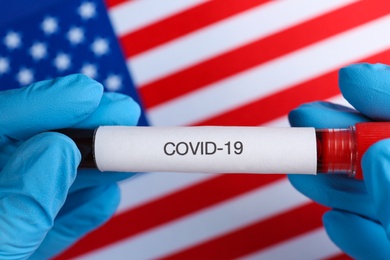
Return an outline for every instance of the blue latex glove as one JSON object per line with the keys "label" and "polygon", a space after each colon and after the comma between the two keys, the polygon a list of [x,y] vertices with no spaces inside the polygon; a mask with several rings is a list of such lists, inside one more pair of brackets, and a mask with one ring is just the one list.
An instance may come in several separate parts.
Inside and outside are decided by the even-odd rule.
{"label": "blue latex glove", "polygon": [[57,254],[72,244],[85,234],[102,224],[114,213],[119,202],[119,192],[116,182],[133,175],[129,173],[113,174],[94,171],[76,171],[80,160],[80,153],[72,140],[60,133],[41,133],[47,130],[73,127],[82,128],[94,128],[100,125],[133,125],[137,123],[140,112],[139,106],[130,98],[120,94],[113,93],[103,94],[103,89],[100,84],[82,75],[73,75],[65,77],[36,83],[28,87],[0,92],[0,259],[46,259]]}
{"label": "blue latex glove", "polygon": [[[386,139],[371,146],[363,156],[362,165],[364,181],[355,180],[344,176],[330,175],[304,176],[290,175],[289,178],[292,184],[300,191],[312,199],[333,209],[324,215],[323,220],[325,228],[330,237],[342,250],[355,259],[390,259],[390,140]],[[370,121],[390,121],[390,67],[380,64],[373,65],[367,64],[356,64],[341,69],[339,73],[339,86],[344,97],[355,107],[358,111],[328,103],[320,102],[303,105],[290,113],[289,119],[292,126],[313,126],[319,128],[330,128],[347,127],[357,122]]]}

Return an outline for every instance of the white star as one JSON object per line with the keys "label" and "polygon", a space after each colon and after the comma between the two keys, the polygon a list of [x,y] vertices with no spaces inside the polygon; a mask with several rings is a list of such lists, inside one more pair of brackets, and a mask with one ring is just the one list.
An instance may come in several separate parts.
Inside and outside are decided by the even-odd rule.
{"label": "white star", "polygon": [[21,84],[19,85],[27,85],[32,83],[34,79],[33,71],[31,69],[23,68],[16,74],[17,81]]}
{"label": "white star", "polygon": [[84,32],[81,28],[75,27],[74,27],[70,29],[67,34],[67,37],[71,44],[76,45],[80,43],[84,40]]}
{"label": "white star", "polygon": [[18,33],[11,31],[9,32],[8,32],[4,39],[4,43],[7,47],[9,49],[15,49],[20,47],[21,45],[21,35]]}
{"label": "white star", "polygon": [[49,35],[54,33],[57,32],[58,28],[58,23],[57,19],[56,19],[52,17],[46,17],[43,21],[41,25],[41,29],[45,32],[45,34]]}
{"label": "white star", "polygon": [[95,65],[91,64],[84,64],[86,65],[82,65],[84,66],[82,67],[80,72],[85,75],[91,78],[95,78],[97,75],[97,69]]}
{"label": "white star", "polygon": [[96,38],[98,39],[95,39],[91,46],[92,51],[94,52],[96,56],[101,56],[105,54],[109,51],[108,41],[106,39],[100,38]]}
{"label": "white star", "polygon": [[7,73],[8,72],[10,68],[9,61],[7,58],[1,57],[0,58],[0,75],[3,74]]}
{"label": "white star", "polygon": [[94,17],[96,14],[96,5],[91,2],[85,2],[79,7],[78,11],[80,16],[85,20],[87,20]]}
{"label": "white star", "polygon": [[33,58],[35,60],[39,60],[45,57],[46,57],[47,53],[47,48],[45,44],[43,43],[34,43],[30,49],[30,54]]}
{"label": "white star", "polygon": [[110,91],[115,91],[119,90],[122,86],[122,80],[120,76],[116,75],[109,75],[104,82],[105,87]]}
{"label": "white star", "polygon": [[66,70],[70,67],[71,63],[71,60],[69,54],[59,53],[54,60],[54,66],[56,67],[58,71],[62,71]]}

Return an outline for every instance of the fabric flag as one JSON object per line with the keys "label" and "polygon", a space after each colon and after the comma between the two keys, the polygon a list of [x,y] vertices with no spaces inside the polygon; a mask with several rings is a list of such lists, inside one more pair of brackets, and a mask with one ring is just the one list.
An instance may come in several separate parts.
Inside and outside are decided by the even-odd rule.
{"label": "fabric flag", "polygon": [[[340,67],[355,62],[390,63],[390,35],[386,33],[390,27],[390,5],[384,0],[367,1],[345,0],[319,1],[301,0],[289,1],[245,0],[171,0],[167,1],[147,0],[69,0],[48,0],[35,3],[25,0],[14,0],[3,4],[0,32],[0,89],[16,88],[36,81],[72,73],[83,73],[103,83],[107,91],[116,91],[128,94],[142,104],[144,114],[139,124],[160,126],[173,125],[187,125],[288,126],[286,114],[300,104],[316,100],[326,100],[346,104],[340,95],[337,85],[337,72]],[[312,202],[294,190],[284,175],[273,175],[154,173],[146,173],[121,184],[122,201],[115,216],[99,229],[89,234],[56,259],[292,259],[350,259],[328,239],[321,222],[321,216],[327,209]]]}
{"label": "fabric flag", "polygon": [[[107,91],[115,91],[127,94],[139,101],[131,78],[128,72],[118,41],[110,23],[105,6],[101,1],[74,1],[52,0],[38,4],[20,0],[3,4],[0,13],[5,18],[0,24],[0,89],[22,87],[38,81],[74,73],[82,73],[102,83]],[[146,125],[145,115],[141,119],[141,124]]]}

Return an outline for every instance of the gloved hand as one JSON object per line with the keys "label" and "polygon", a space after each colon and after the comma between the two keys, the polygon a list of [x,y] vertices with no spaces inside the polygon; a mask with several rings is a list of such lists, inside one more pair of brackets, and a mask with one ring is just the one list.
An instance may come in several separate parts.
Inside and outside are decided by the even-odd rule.
{"label": "gloved hand", "polygon": [[[357,180],[344,176],[334,175],[301,176],[289,175],[290,182],[300,191],[312,199],[333,209],[324,215],[323,220],[325,228],[329,236],[342,250],[355,259],[390,259],[390,140],[386,139],[378,142],[370,147],[363,156],[362,165],[364,181]],[[357,111],[345,107],[323,102],[319,102],[303,105],[289,113],[289,119],[292,126],[313,126],[319,128],[341,128],[353,125],[357,122],[372,121],[390,121],[390,67],[385,65],[356,64],[341,69],[339,73],[339,85],[343,95]]]}
{"label": "gloved hand", "polygon": [[72,140],[62,134],[50,132],[42,133],[48,130],[73,127],[78,128],[94,128],[100,125],[133,125],[137,123],[140,112],[139,106],[130,98],[120,94],[112,93],[103,94],[103,89],[100,84],[82,75],[73,75],[65,77],[36,83],[28,87],[0,92],[0,259],[47,259],[57,254],[72,244],[85,234],[102,224],[115,212],[120,196],[116,182],[134,175],[130,173],[103,173],[96,171],[76,172],[80,159],[80,153]]}

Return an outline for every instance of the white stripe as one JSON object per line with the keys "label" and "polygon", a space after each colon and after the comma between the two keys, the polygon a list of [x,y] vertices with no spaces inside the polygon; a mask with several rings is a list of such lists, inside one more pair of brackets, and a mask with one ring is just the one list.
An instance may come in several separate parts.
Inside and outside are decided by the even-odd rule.
{"label": "white stripe", "polygon": [[341,95],[338,95],[327,100],[327,101],[341,105],[351,108],[353,108],[351,104],[340,94]]}
{"label": "white stripe", "polygon": [[262,125],[262,126],[267,127],[288,127],[290,126],[288,120],[287,116],[283,116],[281,117],[280,117],[270,121],[263,124]]}
{"label": "white stripe", "polygon": [[207,180],[217,177],[217,175],[207,174],[173,173],[144,173],[136,177],[120,183],[121,195],[121,201],[119,205],[117,213],[120,213],[126,210],[129,210],[142,204],[147,203],[153,200],[176,192]]}
{"label": "white stripe", "polygon": [[287,179],[283,179],[274,183],[205,209],[191,215],[172,222],[139,235],[119,242],[107,248],[98,250],[78,259],[136,259],[156,259],[165,255],[188,247],[192,245],[206,241],[211,238],[231,232],[255,222],[267,219],[287,211],[295,207],[301,206],[310,202],[308,199],[296,191],[290,184]]}
{"label": "white stripe", "polygon": [[207,0],[174,0],[164,1],[163,3],[153,0],[145,0],[139,1],[131,1],[123,3],[117,6],[112,7],[109,12],[110,19],[117,35],[122,35],[134,31],[151,24],[170,16],[205,2]]}
{"label": "white stripe", "polygon": [[[270,121],[263,124],[262,125],[262,126],[269,127],[288,127],[290,126],[287,115],[280,117]],[[337,95],[329,99],[326,100],[329,102],[330,102],[342,105],[349,107],[352,107],[345,99],[342,95]]]}
{"label": "white stripe", "polygon": [[[325,230],[322,228],[320,228],[304,234],[278,244],[261,251],[252,254],[244,257],[240,258],[240,260],[261,260],[278,259],[301,260],[323,259],[335,256],[342,253],[340,249],[334,245],[332,241],[328,237]],[[296,224],[300,223],[293,223]]]}
{"label": "white stripe", "polygon": [[[271,61],[215,83],[169,102],[153,108],[148,111],[148,116],[152,125],[188,125],[226,112],[263,97],[288,88],[296,84],[302,83],[352,62],[388,49],[390,45],[390,34],[382,33],[390,29],[390,15],[386,16],[361,26],[294,52],[280,57]],[[313,86],[313,92],[317,86]]]}
{"label": "white stripe", "polygon": [[150,50],[149,51],[130,58],[128,64],[134,80],[137,86],[141,86],[157,79],[165,76],[243,45],[299,23],[353,2],[353,0],[335,1],[322,1],[301,0],[297,1],[271,1],[271,2],[230,17],[212,25]]}

